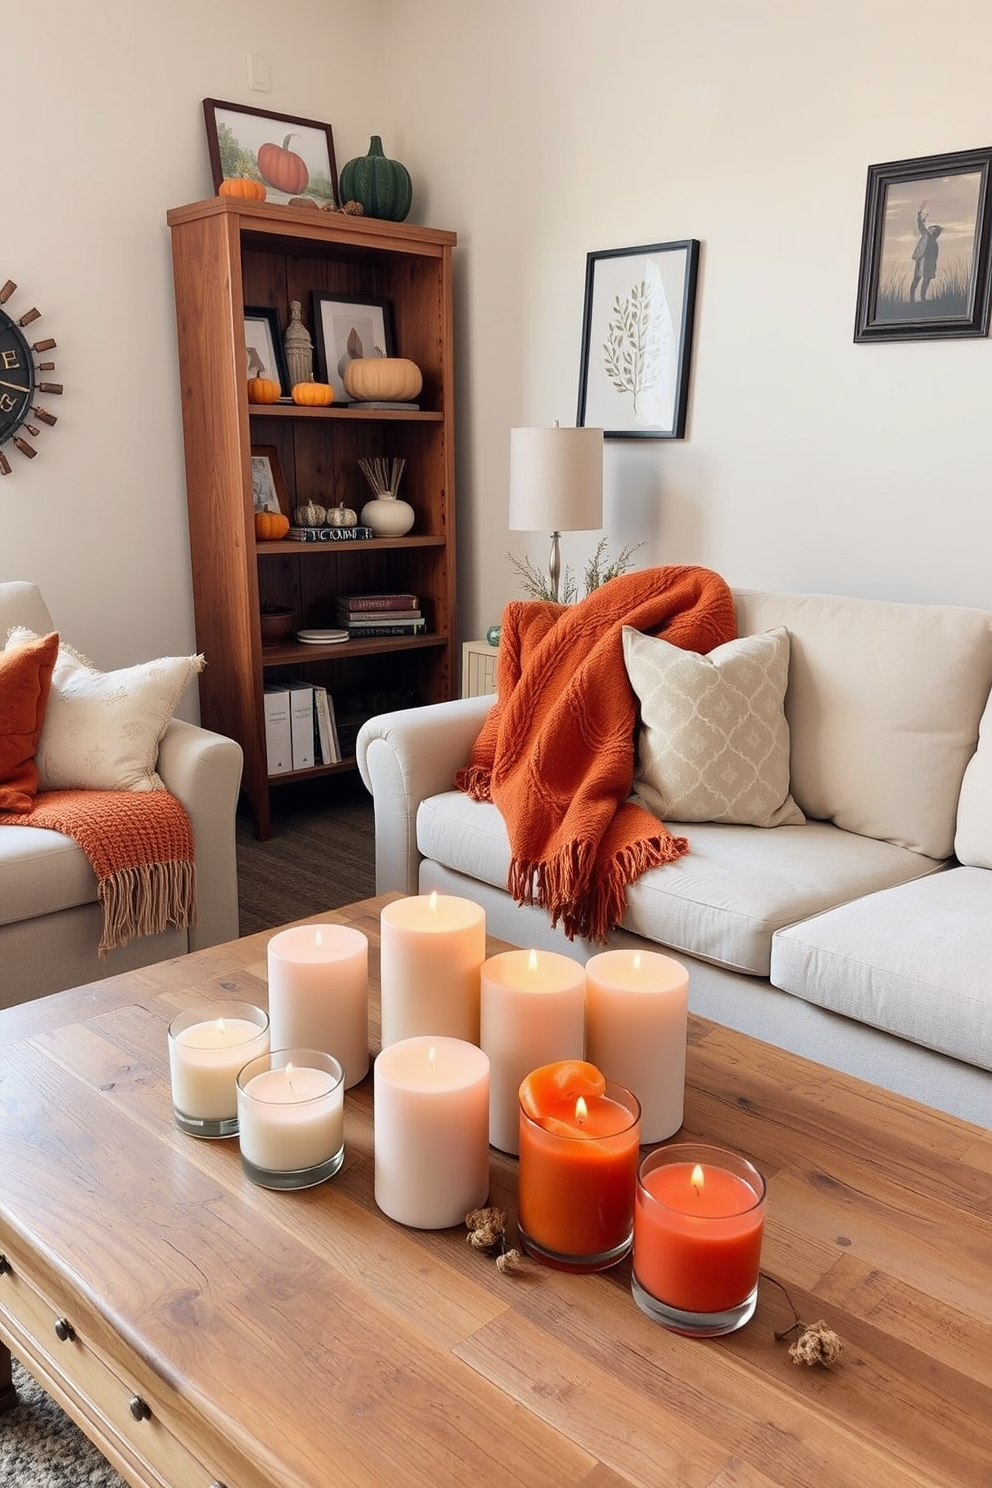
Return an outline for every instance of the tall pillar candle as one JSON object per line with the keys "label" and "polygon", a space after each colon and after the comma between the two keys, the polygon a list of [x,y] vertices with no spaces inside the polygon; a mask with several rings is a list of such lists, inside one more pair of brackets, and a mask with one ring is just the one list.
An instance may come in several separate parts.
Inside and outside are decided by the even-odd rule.
{"label": "tall pillar candle", "polygon": [[593,956],[586,962],[586,1055],[609,1079],[633,1091],[641,1106],[641,1143],[648,1144],[664,1141],[680,1129],[683,1120],[687,1031],[688,971],[677,960],[657,952],[622,950],[610,950]]}
{"label": "tall pillar candle", "polygon": [[374,1062],[374,1178],[376,1204],[389,1218],[410,1227],[436,1230],[464,1223],[467,1211],[485,1204],[489,1190],[488,1100],[489,1088],[489,1059],[478,1047],[465,1041],[442,1037],[423,1036],[399,1041],[383,1049]]}
{"label": "tall pillar candle", "polygon": [[404,898],[382,908],[380,920],[381,1047],[422,1035],[443,1036],[478,1044],[480,1029],[480,970],[486,955],[485,913],[482,907],[465,898],[434,893]]}
{"label": "tall pillar candle", "polygon": [[585,973],[581,964],[557,952],[513,949],[485,960],[481,970],[480,1045],[490,1060],[489,1141],[497,1149],[515,1156],[519,1151],[520,1123],[519,1088],[523,1079],[535,1068],[559,1060],[583,1058],[585,1034]]}
{"label": "tall pillar candle", "polygon": [[269,1013],[271,1026],[271,1047],[276,1050],[294,1047],[321,1050],[337,1059],[344,1068],[345,1088],[349,1088],[365,1077],[369,1066],[368,1016],[368,937],[353,927],[331,924],[310,924],[282,930],[270,938],[267,949]]}

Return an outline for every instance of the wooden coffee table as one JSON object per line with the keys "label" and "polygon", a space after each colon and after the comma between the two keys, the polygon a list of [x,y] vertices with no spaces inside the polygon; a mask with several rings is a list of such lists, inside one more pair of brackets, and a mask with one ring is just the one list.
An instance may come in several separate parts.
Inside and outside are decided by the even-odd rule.
{"label": "wooden coffee table", "polygon": [[[433,1488],[616,1488],[625,1484],[733,1488],[823,1484],[823,1488],[934,1488],[992,1484],[992,1134],[701,1020],[691,1019],[685,1133],[745,1152],[769,1180],[763,1263],[807,1322],[825,1319],[846,1344],[834,1368],[797,1366],[776,1336],[795,1316],[779,1285],[763,1279],[755,1319],[736,1335],[708,1342],[684,1339],[647,1320],[631,1299],[629,1261],[596,1276],[574,1276],[529,1263],[523,1274],[505,1274],[466,1243],[466,1231],[416,1232],[387,1221],[374,1206],[371,1075],[346,1095],[346,1165],[334,1180],[304,1193],[273,1193],[242,1177],[237,1142],[197,1142],[172,1124],[165,1028],[178,1009],[226,997],[265,1004],[265,934],[0,1012],[0,1336],[132,1484],[160,1488],[387,1488],[387,1484]],[[368,934],[377,976],[379,899],[317,918],[353,924]],[[491,1153],[492,1201],[515,1217],[515,1160]],[[0,1346],[0,1397],[9,1385],[9,1360]],[[378,1007],[373,1008],[369,1039],[378,1048]]]}

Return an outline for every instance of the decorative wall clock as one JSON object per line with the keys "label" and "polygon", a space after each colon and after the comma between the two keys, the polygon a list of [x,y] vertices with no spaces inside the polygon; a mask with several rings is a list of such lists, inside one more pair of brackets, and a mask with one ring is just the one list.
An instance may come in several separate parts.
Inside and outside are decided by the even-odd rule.
{"label": "decorative wall clock", "polygon": [[[18,287],[9,279],[0,288],[0,475],[11,474],[11,467],[3,448],[8,442],[29,460],[37,454],[37,448],[31,441],[39,436],[41,424],[53,426],[58,418],[33,401],[37,393],[62,395],[63,384],[37,380],[37,374],[54,370],[54,360],[35,361],[35,357],[56,348],[53,337],[29,344],[23,329],[40,317],[40,312],[34,307],[15,320],[2,308]],[[39,423],[29,422],[29,416]]]}

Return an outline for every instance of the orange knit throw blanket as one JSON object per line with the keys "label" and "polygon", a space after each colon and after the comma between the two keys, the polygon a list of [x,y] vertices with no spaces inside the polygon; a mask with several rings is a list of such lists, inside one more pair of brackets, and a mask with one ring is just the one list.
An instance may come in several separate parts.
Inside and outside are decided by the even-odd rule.
{"label": "orange knit throw blanket", "polygon": [[60,790],[38,793],[33,809],[26,814],[0,813],[0,824],[47,828],[72,838],[83,849],[98,879],[98,897],[104,912],[103,932],[98,950],[101,957],[136,936],[157,934],[170,927],[185,928],[196,924],[196,892],[194,839],[186,811],[175,797],[163,790],[143,792],[89,790]]}
{"label": "orange knit throw blanket", "polygon": [[695,566],[668,566],[616,577],[572,607],[543,601],[512,601],[503,611],[497,671],[497,698],[474,745],[469,765],[457,773],[454,784],[477,800],[495,802],[506,823],[512,855],[507,888],[517,903],[535,903],[546,909],[570,939],[580,934],[600,943],[624,915],[627,886],[648,869],[677,859],[689,850],[686,838],[674,838],[656,818],[629,800],[634,774],[637,703],[624,666],[621,632],[624,624],[703,654],[736,636],[735,608],[729,588],[715,572]]}

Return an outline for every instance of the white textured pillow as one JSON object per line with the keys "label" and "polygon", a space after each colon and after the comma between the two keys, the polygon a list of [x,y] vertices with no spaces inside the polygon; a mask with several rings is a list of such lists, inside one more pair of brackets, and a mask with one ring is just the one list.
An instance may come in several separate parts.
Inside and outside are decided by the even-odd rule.
{"label": "white textured pillow", "polygon": [[965,770],[958,803],[954,847],[955,855],[963,865],[988,869],[992,869],[992,697],[987,704],[980,724],[978,747]]}
{"label": "white textured pillow", "polygon": [[[166,789],[155,769],[160,741],[191,678],[206,665],[202,656],[166,657],[109,673],[98,672],[85,657],[61,640],[36,758],[40,789],[96,789],[142,791]],[[16,626],[8,634],[8,650],[37,638],[34,631]]]}
{"label": "white textured pillow", "polygon": [[649,811],[661,820],[719,822],[769,827],[806,822],[790,793],[790,733],[784,710],[791,638],[784,628],[727,642],[704,656],[625,626],[621,634],[627,674],[642,709],[634,792]]}

